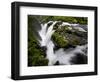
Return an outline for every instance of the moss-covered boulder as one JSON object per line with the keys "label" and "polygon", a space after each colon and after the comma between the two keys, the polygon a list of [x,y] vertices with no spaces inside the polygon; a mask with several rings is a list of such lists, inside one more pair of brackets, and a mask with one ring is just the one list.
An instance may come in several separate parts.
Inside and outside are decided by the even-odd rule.
{"label": "moss-covered boulder", "polygon": [[86,44],[87,42],[87,32],[83,32],[72,28],[73,27],[65,26],[61,26],[56,28],[54,27],[56,30],[52,36],[52,39],[56,46],[60,47],[61,48],[68,48],[73,46],[82,45]]}

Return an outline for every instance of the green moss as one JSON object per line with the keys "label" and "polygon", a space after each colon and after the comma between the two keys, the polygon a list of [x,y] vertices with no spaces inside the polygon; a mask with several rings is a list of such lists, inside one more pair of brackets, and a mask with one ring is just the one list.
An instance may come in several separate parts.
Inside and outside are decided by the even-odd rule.
{"label": "green moss", "polygon": [[29,16],[28,21],[28,66],[43,66],[48,65],[48,59],[45,58],[46,53],[45,53],[39,45],[39,43],[37,39],[34,35],[33,33],[33,29],[31,28],[36,28],[32,26],[33,22],[34,19],[35,21],[35,18],[31,16]]}
{"label": "green moss", "polygon": [[31,41],[29,41],[28,46],[28,65],[31,66],[43,66],[48,65],[48,59],[45,58],[45,53],[44,52],[35,40]]}
{"label": "green moss", "polygon": [[48,60],[43,58],[43,56],[36,56],[38,55],[34,56],[33,57],[32,65],[35,66],[47,66],[48,64]]}
{"label": "green moss", "polygon": [[60,47],[64,47],[68,46],[68,42],[69,43],[67,39],[62,35],[57,32],[55,32],[52,36],[53,41]]}
{"label": "green moss", "polygon": [[29,62],[30,60],[29,66],[47,66],[48,64],[48,59],[44,58],[44,56],[40,54],[43,54],[40,52],[39,54],[38,50],[34,49],[36,50],[33,50],[33,51],[31,54],[29,50]]}
{"label": "green moss", "polygon": [[54,21],[60,21],[72,23],[76,23],[83,24],[87,24],[88,20],[87,22],[87,17],[78,17],[64,16],[44,16],[40,15],[42,16],[38,15],[37,16],[33,16],[42,22],[43,24],[43,22]]}

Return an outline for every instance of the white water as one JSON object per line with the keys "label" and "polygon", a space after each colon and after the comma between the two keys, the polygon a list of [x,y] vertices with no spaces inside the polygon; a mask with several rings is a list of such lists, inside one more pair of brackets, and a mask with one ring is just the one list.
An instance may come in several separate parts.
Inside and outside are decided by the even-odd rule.
{"label": "white water", "polygon": [[[56,21],[54,22],[52,21],[47,22],[49,23],[41,24],[41,31],[40,29],[39,34],[42,40],[40,41],[39,41],[41,45],[41,46],[45,46],[47,48],[46,52],[47,56],[46,57],[49,61],[48,65],[54,65],[58,60],[60,64],[68,65],[72,64],[70,61],[72,57],[74,57],[76,52],[82,53],[85,54],[82,50],[86,48],[87,46],[88,45],[78,46],[74,49],[69,50],[71,49],[69,49],[65,51],[63,50],[65,49],[61,48],[54,53],[54,44],[51,39],[52,34],[56,31],[54,29],[53,31],[53,26],[58,22]],[[76,26],[77,24],[76,25],[67,23],[68,22],[63,22],[62,25],[68,25],[73,26],[71,25]],[[51,22],[53,22],[53,24],[48,27],[48,24]]]}
{"label": "white water", "polygon": [[55,56],[56,54],[56,61],[60,61],[58,62],[63,65],[67,65],[74,64],[70,62],[72,58],[73,57],[77,54],[74,53],[82,53],[83,55],[87,55],[81,50],[86,49],[87,45],[88,44],[81,46],[78,46],[74,49],[69,49],[65,51],[63,50],[65,49],[61,48],[57,51],[56,50]]}
{"label": "white water", "polygon": [[[52,41],[51,42],[51,37],[54,32],[53,27],[56,23],[56,20],[49,28],[48,26],[48,30],[47,28],[47,24],[51,22],[49,22],[43,25],[42,23],[41,27],[42,26],[41,32],[40,30],[39,33],[42,39],[40,42],[41,44],[41,46],[46,46],[47,50],[47,52],[46,50],[47,58],[49,61],[48,65],[53,65],[55,62],[54,61],[56,58],[54,54],[54,49],[53,51],[54,45]],[[47,29],[47,31],[45,30]]]}
{"label": "white water", "polygon": [[[74,29],[78,29],[80,31],[87,32],[82,28],[80,28],[84,25],[75,24],[71,24],[67,22],[63,22],[61,26],[70,26],[74,28]],[[87,26],[86,27],[87,29]]]}

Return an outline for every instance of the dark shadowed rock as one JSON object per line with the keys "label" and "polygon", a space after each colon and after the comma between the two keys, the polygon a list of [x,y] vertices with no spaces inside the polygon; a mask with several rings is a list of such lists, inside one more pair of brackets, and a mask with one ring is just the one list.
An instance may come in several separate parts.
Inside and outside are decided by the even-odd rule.
{"label": "dark shadowed rock", "polygon": [[53,65],[59,65],[59,61],[58,61]]}
{"label": "dark shadowed rock", "polygon": [[73,64],[87,64],[88,63],[87,60],[87,56],[81,53],[76,53],[75,57],[72,58],[71,61]]}
{"label": "dark shadowed rock", "polygon": [[47,48],[45,47],[47,46],[42,46],[41,49],[46,53]]}

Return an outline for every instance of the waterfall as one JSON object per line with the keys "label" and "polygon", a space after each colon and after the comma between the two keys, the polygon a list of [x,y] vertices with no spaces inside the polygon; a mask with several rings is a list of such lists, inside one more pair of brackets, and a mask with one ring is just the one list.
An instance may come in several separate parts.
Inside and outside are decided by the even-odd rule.
{"label": "waterfall", "polygon": [[50,21],[49,22],[43,25],[42,23],[41,26],[42,28],[39,32],[40,37],[41,35],[42,40],[40,42],[41,46],[45,46],[47,48],[46,55],[47,53],[47,58],[49,61],[48,65],[53,65],[54,63],[55,58],[56,58],[54,54],[54,49],[53,51],[54,45],[52,41],[51,42],[51,38],[52,34],[56,31],[52,29],[54,28],[52,27],[56,24],[56,20],[55,22],[53,22],[53,24],[48,27],[46,26],[51,22],[53,21]]}
{"label": "waterfall", "polygon": [[[74,49],[69,49],[65,50],[62,48],[58,49],[54,54],[54,48],[55,46],[51,39],[52,34],[56,31],[54,30],[53,29],[54,25],[58,22],[56,21],[49,21],[48,23],[42,24],[41,25],[41,31],[40,29],[39,34],[41,38],[41,40],[39,41],[41,45],[41,47],[46,47],[47,48],[46,53],[46,57],[49,61],[48,65],[54,65],[58,60],[59,62],[59,63],[63,65],[64,64],[65,65],[69,65],[73,63],[69,62],[72,60],[70,59],[76,55],[74,54],[78,52],[79,53],[86,54],[83,52],[83,48],[84,49],[88,46],[86,45],[78,46]],[[64,25],[76,26],[78,24],[74,25],[75,24],[65,23],[65,22],[61,24]],[[52,23],[49,27],[48,24],[50,23]]]}

